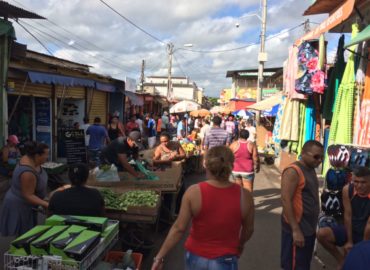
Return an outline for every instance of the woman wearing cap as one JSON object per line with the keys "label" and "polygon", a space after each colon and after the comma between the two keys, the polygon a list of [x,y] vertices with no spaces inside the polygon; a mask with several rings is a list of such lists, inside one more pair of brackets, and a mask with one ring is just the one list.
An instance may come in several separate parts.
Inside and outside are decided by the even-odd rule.
{"label": "woman wearing cap", "polygon": [[104,211],[104,199],[98,190],[91,188],[85,187],[89,174],[89,170],[86,164],[74,164],[69,167],[69,178],[71,182],[71,186],[65,186],[58,189],[51,197],[49,203],[48,212],[49,214],[66,215],[97,216],[102,216]]}
{"label": "woman wearing cap", "polygon": [[171,228],[165,241],[154,259],[152,270],[162,270],[167,259],[165,257],[174,246],[179,242],[183,235],[187,230],[188,225],[191,223],[190,234],[185,243],[186,254],[185,255],[185,269],[190,270],[202,269],[206,270],[219,269],[237,269],[238,265],[237,261],[243,250],[244,245],[252,236],[254,224],[254,209],[253,200],[250,192],[241,188],[236,184],[228,181],[233,167],[234,157],[232,151],[225,146],[216,146],[207,151],[205,159],[205,164],[208,180],[192,186],[186,191],[183,197],[179,214],[175,222]]}
{"label": "woman wearing cap", "polygon": [[25,150],[26,154],[21,158],[14,171],[12,176],[11,185],[5,196],[0,213],[0,233],[4,236],[17,236],[22,234],[34,227],[37,223],[37,213],[34,209],[40,206],[46,209],[48,207],[48,203],[44,199],[47,194],[47,183],[48,177],[46,171],[41,168],[41,165],[47,161],[49,154],[49,146],[42,143],[30,142],[25,144]]}
{"label": "woman wearing cap", "polygon": [[7,140],[7,144],[1,149],[0,153],[1,153],[0,157],[1,161],[0,166],[0,174],[7,176],[11,176],[12,171],[21,155],[20,152],[19,148],[17,146],[19,143],[18,137],[15,135],[10,135]]}

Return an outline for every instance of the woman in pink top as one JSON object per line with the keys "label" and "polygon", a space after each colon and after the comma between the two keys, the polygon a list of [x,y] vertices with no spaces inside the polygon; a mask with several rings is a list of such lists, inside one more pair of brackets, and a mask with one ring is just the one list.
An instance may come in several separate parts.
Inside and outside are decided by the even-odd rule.
{"label": "woman in pink top", "polygon": [[260,164],[256,144],[248,140],[249,134],[248,130],[241,130],[239,140],[234,142],[230,146],[230,148],[234,154],[235,160],[232,175],[234,179],[238,184],[252,192],[253,190],[253,185],[255,174],[259,172]]}

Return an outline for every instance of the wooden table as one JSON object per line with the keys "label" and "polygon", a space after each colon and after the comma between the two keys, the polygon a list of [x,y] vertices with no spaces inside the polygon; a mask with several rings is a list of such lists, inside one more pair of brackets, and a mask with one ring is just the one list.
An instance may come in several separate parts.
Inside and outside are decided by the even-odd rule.
{"label": "wooden table", "polygon": [[182,169],[183,165],[182,162],[173,162],[171,167],[163,171],[157,171],[153,172],[159,177],[159,180],[136,180],[133,176],[126,172],[120,172],[119,174],[121,181],[116,182],[108,181],[98,181],[92,176],[87,180],[87,185],[94,187],[105,187],[115,189],[121,188],[127,190],[154,190],[159,192],[162,194],[169,194],[171,197],[171,204],[169,208],[170,215],[172,219],[175,217],[176,205],[178,194],[182,185],[183,173]]}

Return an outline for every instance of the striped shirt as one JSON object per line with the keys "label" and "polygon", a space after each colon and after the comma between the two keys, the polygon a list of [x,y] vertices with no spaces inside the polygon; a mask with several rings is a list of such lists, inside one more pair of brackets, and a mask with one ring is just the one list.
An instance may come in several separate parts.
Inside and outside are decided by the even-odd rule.
{"label": "striped shirt", "polygon": [[210,129],[210,130],[206,135],[204,145],[209,149],[216,146],[229,144],[230,143],[230,139],[228,135],[227,131],[219,127],[214,127]]}

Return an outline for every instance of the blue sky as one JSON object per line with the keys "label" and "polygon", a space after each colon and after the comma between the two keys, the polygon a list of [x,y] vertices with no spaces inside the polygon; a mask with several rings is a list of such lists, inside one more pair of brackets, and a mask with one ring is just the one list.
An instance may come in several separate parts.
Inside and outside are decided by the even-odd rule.
{"label": "blue sky", "polygon": [[[123,79],[128,76],[139,80],[141,60],[145,58],[147,67],[145,75],[167,75],[168,60],[165,43],[174,42],[176,51],[173,66],[173,75],[190,77],[199,86],[204,88],[207,95],[218,96],[222,89],[231,87],[231,79],[225,77],[228,70],[256,68],[258,64],[257,59],[258,45],[234,51],[227,50],[259,42],[260,22],[256,17],[239,18],[250,13],[260,13],[260,0],[241,1],[237,0],[180,0],[176,1],[166,0],[147,1],[143,0],[104,0],[112,7],[151,34],[162,40],[163,44],[145,34],[114,13],[98,0],[70,0],[66,1],[50,0],[9,0],[10,3],[35,12],[50,19],[55,25],[47,21],[40,21],[42,25],[30,20],[20,22],[49,48],[55,56],[90,65],[92,71]],[[308,0],[268,0],[267,36],[276,35],[303,22],[306,18],[301,15],[312,1]],[[289,46],[293,44],[294,40],[303,35],[303,26],[293,31],[281,34],[277,37],[267,41],[266,46],[269,57],[266,66],[276,67],[282,65],[287,56]],[[45,53],[45,49],[33,38],[15,23],[18,41],[27,44],[29,49]],[[180,50],[182,44],[193,43],[192,50],[203,51],[225,50],[225,52],[215,53],[202,53]],[[335,50],[337,39],[330,36],[329,51]],[[321,22],[327,15],[312,17],[313,21]],[[52,37],[42,34],[40,30],[49,33]],[[236,22],[240,24],[239,28],[234,27]]]}

